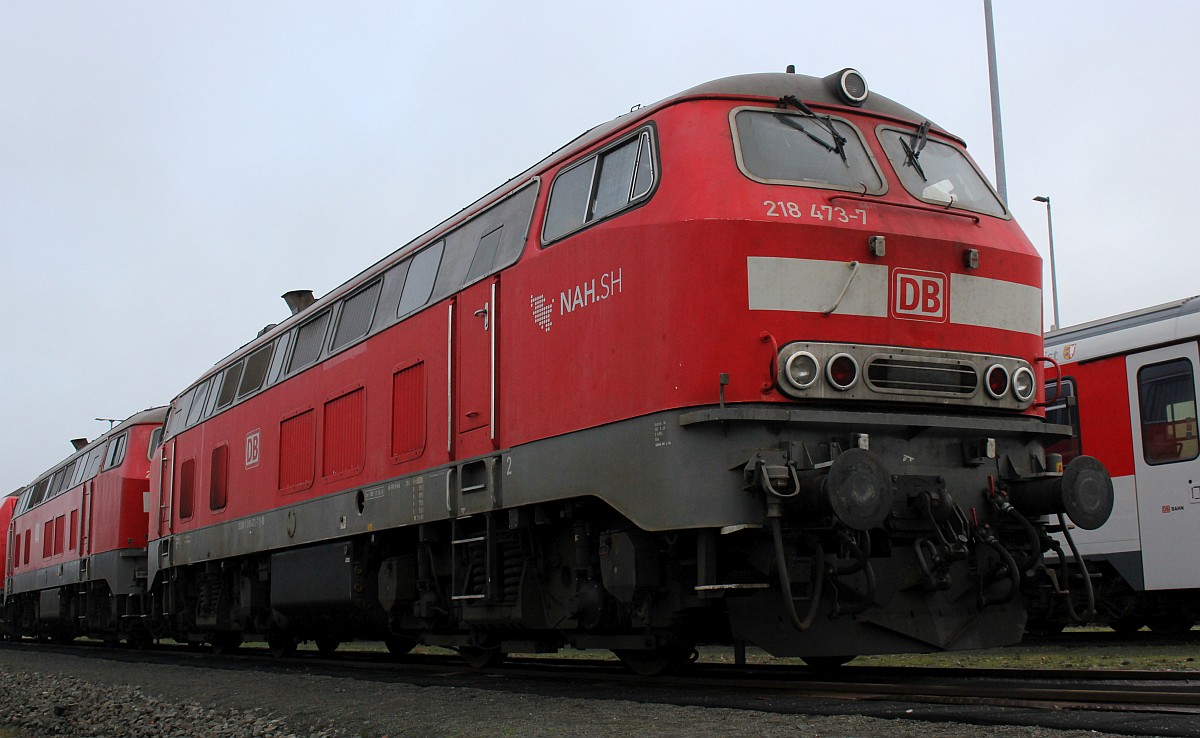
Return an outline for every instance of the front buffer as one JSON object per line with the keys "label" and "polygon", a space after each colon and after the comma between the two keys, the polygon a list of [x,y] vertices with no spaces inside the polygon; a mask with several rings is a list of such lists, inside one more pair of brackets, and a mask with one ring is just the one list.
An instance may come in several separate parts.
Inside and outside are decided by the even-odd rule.
{"label": "front buffer", "polygon": [[[680,440],[693,458],[693,472],[711,458],[709,447],[753,449],[739,464],[711,473],[737,483],[737,493],[754,498],[762,518],[721,527],[710,581],[698,581],[697,591],[724,598],[733,638],[777,655],[841,661],[860,654],[975,649],[1020,642],[1026,618],[1019,594],[1025,580],[1043,570],[1042,552],[1053,547],[1043,516],[1064,512],[1098,525],[1109,516],[1113,500],[1112,483],[1100,465],[1081,461],[1062,473],[1046,471],[1041,450],[1042,422],[1035,418],[981,418],[913,413],[834,412],[791,408],[742,406],[695,411],[679,416]],[[700,484],[677,487],[690,498],[677,500],[681,507],[703,506],[731,493],[711,489],[712,500],[694,499]]]}

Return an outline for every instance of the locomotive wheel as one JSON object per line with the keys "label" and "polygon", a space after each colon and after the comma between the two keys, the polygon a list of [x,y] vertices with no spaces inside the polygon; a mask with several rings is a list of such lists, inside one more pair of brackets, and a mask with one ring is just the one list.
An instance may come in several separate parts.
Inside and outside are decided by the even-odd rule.
{"label": "locomotive wheel", "polygon": [[240,633],[234,632],[221,632],[213,635],[211,642],[211,652],[216,655],[232,654],[238,650],[242,643],[242,638]]}
{"label": "locomotive wheel", "polygon": [[482,669],[497,666],[502,663],[506,655],[498,649],[488,649],[470,646],[458,647],[458,652],[461,658],[473,669]]}
{"label": "locomotive wheel", "polygon": [[1145,624],[1144,619],[1136,616],[1126,616],[1114,620],[1108,624],[1108,627],[1121,636],[1130,636],[1139,631]]}
{"label": "locomotive wheel", "polygon": [[153,646],[154,641],[154,637],[148,630],[140,629],[136,629],[128,635],[126,640],[129,645],[136,650],[145,650]]}
{"label": "locomotive wheel", "polygon": [[276,658],[282,658],[293,655],[297,650],[297,643],[295,639],[289,635],[278,634],[269,636],[267,643],[272,656]]}
{"label": "locomotive wheel", "polygon": [[693,645],[671,644],[655,649],[638,650],[614,649],[613,652],[624,665],[636,674],[647,676],[654,676],[673,672],[694,661],[698,655]]}
{"label": "locomotive wheel", "polygon": [[1046,617],[1030,617],[1026,624],[1025,633],[1036,637],[1049,638],[1059,635],[1066,626],[1066,622]]}
{"label": "locomotive wheel", "polygon": [[341,644],[338,639],[330,637],[321,637],[315,639],[316,646],[319,652],[323,654],[330,654],[335,652]]}
{"label": "locomotive wheel", "polygon": [[385,639],[385,644],[390,654],[394,656],[403,656],[409,653],[416,645],[416,639],[405,636],[391,636]]}
{"label": "locomotive wheel", "polygon": [[856,657],[852,655],[842,656],[801,657],[801,660],[814,671],[830,671],[839,667],[847,663]]}
{"label": "locomotive wheel", "polygon": [[1175,614],[1150,618],[1148,624],[1150,630],[1159,635],[1172,635],[1176,636],[1185,634],[1192,628],[1193,624],[1192,620],[1183,615]]}

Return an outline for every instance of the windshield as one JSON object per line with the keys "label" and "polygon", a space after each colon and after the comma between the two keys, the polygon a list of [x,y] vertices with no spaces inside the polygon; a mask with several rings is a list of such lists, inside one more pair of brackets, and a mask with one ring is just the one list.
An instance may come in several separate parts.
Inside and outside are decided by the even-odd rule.
{"label": "windshield", "polygon": [[[887,189],[857,130],[846,121],[822,117],[818,119],[806,115],[780,110],[742,109],[734,116],[739,164],[748,175],[759,181],[823,187],[878,194]],[[831,136],[830,125],[839,136]]]}
{"label": "windshield", "polygon": [[1006,212],[999,199],[962,151],[956,147],[925,136],[927,125],[910,130],[905,130],[887,127],[879,129],[879,139],[887,156],[905,189],[916,198],[932,204],[969,210],[996,216],[1004,216]]}

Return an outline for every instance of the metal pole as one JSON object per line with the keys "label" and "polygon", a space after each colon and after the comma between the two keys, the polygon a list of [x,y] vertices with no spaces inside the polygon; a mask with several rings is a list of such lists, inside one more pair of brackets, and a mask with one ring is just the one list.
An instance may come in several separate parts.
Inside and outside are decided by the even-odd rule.
{"label": "metal pole", "polygon": [[1033,198],[1036,201],[1045,203],[1046,207],[1049,249],[1049,257],[1051,269],[1052,293],[1052,300],[1054,320],[1053,328],[1061,328],[1059,312],[1057,283],[1056,276],[1056,265],[1055,261],[1051,203],[1049,196],[1037,196]]}
{"label": "metal pole", "polygon": [[1007,206],[1007,193],[1003,146],[1002,129],[994,32],[994,27],[991,0],[984,0],[984,5],[991,104],[997,190],[1002,200]]}

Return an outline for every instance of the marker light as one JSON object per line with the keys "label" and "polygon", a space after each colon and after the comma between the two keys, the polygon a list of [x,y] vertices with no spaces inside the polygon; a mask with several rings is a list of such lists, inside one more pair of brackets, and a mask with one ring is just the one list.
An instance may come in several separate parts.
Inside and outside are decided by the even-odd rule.
{"label": "marker light", "polygon": [[806,351],[801,351],[793,354],[786,360],[784,375],[789,382],[798,389],[806,389],[812,386],[820,376],[820,365],[814,355]]}
{"label": "marker light", "polygon": [[985,377],[985,387],[989,395],[994,399],[1002,399],[1009,389],[1009,382],[1010,378],[1007,368],[1000,364],[993,364],[987,369]]}
{"label": "marker light", "polygon": [[830,384],[837,389],[843,391],[850,389],[858,381],[859,367],[854,357],[847,353],[839,353],[830,360],[826,369],[826,377]]}

